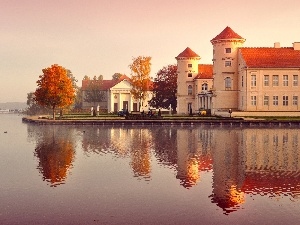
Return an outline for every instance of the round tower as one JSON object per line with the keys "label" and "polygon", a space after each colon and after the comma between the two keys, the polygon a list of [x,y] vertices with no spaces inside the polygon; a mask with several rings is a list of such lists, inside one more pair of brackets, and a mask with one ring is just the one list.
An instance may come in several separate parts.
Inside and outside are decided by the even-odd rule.
{"label": "round tower", "polygon": [[243,46],[245,39],[240,36],[229,27],[227,26],[221,33],[211,40],[213,47],[213,58],[214,90],[214,94],[213,107],[212,112],[215,113],[219,111],[227,111],[230,109],[234,110],[238,108],[238,80],[239,82],[238,73],[238,49]]}
{"label": "round tower", "polygon": [[194,79],[198,73],[198,67],[200,56],[193,51],[188,47],[176,57],[177,63],[177,114],[188,114],[190,111],[190,109],[195,110],[195,88]]}

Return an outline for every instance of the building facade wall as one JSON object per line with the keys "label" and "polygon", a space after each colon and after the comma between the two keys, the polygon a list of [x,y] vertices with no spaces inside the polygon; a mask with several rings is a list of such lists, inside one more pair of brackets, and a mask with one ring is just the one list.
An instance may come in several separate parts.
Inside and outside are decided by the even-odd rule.
{"label": "building facade wall", "polygon": [[[184,58],[178,58],[177,61],[177,69],[178,73],[177,80],[177,113],[180,114],[188,114],[189,112],[189,106],[191,106],[193,111],[196,110],[195,98],[196,86],[194,80],[198,73],[198,65],[200,58],[201,57],[188,58],[182,57]],[[189,85],[192,89],[191,93],[189,90]]]}
{"label": "building facade wall", "polygon": [[238,50],[243,44],[244,40],[221,40],[213,43],[213,67],[214,83],[213,87],[215,96],[213,100],[213,108],[212,112],[223,110],[226,111],[230,109],[238,109],[238,91],[239,93],[238,85],[239,77],[238,70]]}

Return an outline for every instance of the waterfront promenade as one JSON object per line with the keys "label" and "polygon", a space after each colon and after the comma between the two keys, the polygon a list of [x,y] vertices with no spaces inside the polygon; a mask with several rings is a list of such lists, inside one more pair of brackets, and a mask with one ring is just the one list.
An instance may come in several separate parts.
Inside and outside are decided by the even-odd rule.
{"label": "waterfront promenade", "polygon": [[268,119],[238,118],[213,118],[215,117],[208,118],[202,117],[180,118],[147,119],[149,120],[127,120],[122,117],[94,117],[71,119],[61,119],[53,120],[45,118],[44,117],[40,118],[37,116],[22,117],[22,122],[40,125],[96,125],[119,126],[142,126],[146,125],[155,126],[171,126],[175,125],[184,126],[203,125],[216,126],[229,126],[246,127],[250,126],[261,127],[300,127],[300,120],[291,120],[283,119],[285,120],[275,119]]}

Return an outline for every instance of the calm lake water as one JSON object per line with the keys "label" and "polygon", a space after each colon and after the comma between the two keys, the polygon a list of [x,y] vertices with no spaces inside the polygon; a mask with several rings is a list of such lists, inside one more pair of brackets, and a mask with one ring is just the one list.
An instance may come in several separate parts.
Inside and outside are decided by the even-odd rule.
{"label": "calm lake water", "polygon": [[298,128],[235,128],[223,126],[195,126],[191,127],[171,126],[130,126],[126,127],[55,125],[35,125],[22,123],[20,115],[2,114],[0,120],[0,224],[300,224],[300,133]]}

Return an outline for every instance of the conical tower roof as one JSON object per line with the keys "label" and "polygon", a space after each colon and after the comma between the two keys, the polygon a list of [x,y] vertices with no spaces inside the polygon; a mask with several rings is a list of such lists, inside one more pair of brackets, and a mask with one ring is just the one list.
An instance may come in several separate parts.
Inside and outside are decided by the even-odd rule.
{"label": "conical tower roof", "polygon": [[211,43],[213,43],[217,41],[223,40],[227,40],[238,39],[242,41],[243,43],[245,40],[245,39],[235,32],[229,27],[227,26],[221,33],[211,40]]}
{"label": "conical tower roof", "polygon": [[193,51],[188,47],[176,57],[176,59],[179,58],[199,58],[200,56]]}

